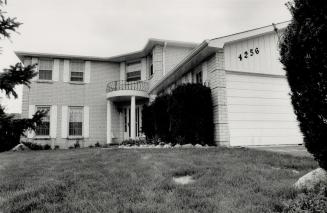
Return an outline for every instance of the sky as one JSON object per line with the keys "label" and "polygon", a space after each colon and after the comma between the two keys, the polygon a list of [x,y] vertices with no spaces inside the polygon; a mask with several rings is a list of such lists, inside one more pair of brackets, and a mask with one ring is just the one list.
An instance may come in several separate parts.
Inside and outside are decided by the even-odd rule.
{"label": "sky", "polygon": [[[12,54],[12,50],[24,51],[69,54],[106,57],[112,56],[142,49],[149,38],[154,38],[195,42],[201,42],[206,39],[210,39],[276,23],[290,20],[291,16],[285,5],[286,0],[155,0],[35,0],[8,0],[8,4],[5,8],[9,15],[18,19],[23,24],[19,29],[19,34],[13,34],[10,41],[0,41],[0,46],[4,47],[0,56],[0,69],[17,60]],[[21,105],[14,103],[9,111],[20,112]]]}

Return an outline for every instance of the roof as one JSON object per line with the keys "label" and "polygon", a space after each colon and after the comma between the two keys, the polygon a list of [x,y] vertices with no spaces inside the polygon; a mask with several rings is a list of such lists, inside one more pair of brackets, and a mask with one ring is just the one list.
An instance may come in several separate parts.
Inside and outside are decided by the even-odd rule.
{"label": "roof", "polygon": [[203,41],[201,44],[190,53],[178,64],[169,72],[153,86],[150,90],[151,93],[156,93],[168,86],[177,79],[183,75],[189,70],[196,66],[206,58],[218,51],[223,49],[225,44],[250,38],[259,36],[267,33],[274,32],[276,28],[277,30],[281,30],[285,29],[290,22],[286,21],[287,22],[283,22],[262,27],[230,35],[226,36]]}
{"label": "roof", "polygon": [[216,38],[210,40],[210,46],[214,46],[219,48],[223,48],[225,44],[232,42],[259,36],[267,33],[274,32],[275,30],[275,26],[278,30],[282,30],[286,28],[290,22],[291,21],[284,21],[286,22],[281,22],[276,24],[272,24],[267,26],[262,27],[245,31],[238,33],[225,36]]}
{"label": "roof", "polygon": [[194,48],[199,45],[198,44],[198,43],[187,42],[157,39],[151,38],[153,39],[149,39],[145,46],[142,50],[125,54],[109,57],[97,57],[91,56],[75,55],[63,54],[47,53],[33,52],[29,52],[17,51],[15,52],[18,57],[21,58],[25,56],[34,57],[48,57],[62,59],[70,59],[89,60],[96,61],[117,62],[121,62],[131,60],[138,58],[144,57],[150,53],[155,45],[163,45],[181,47],[190,48]]}
{"label": "roof", "polygon": [[144,57],[149,54],[156,45],[163,45],[179,47],[192,48],[192,49],[198,46],[199,45],[198,43],[188,42],[176,41],[170,40],[156,39],[153,38],[149,39],[145,46],[142,50],[125,54],[114,56],[109,58],[108,60],[110,61],[117,62],[121,62],[131,60],[136,58],[140,58]]}
{"label": "roof", "polygon": [[32,57],[39,57],[50,58],[67,59],[67,58],[72,59],[86,60],[101,61],[108,61],[108,58],[102,57],[85,56],[79,55],[60,54],[50,53],[31,52],[16,51],[15,52],[16,54],[20,59],[25,56]]}

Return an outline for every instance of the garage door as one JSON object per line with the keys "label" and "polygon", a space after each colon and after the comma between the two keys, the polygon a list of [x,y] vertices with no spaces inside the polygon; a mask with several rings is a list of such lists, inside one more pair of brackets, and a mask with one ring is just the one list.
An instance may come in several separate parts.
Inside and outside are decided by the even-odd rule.
{"label": "garage door", "polygon": [[252,75],[227,73],[227,104],[230,135],[230,141],[232,146],[256,145],[300,144],[302,143],[302,135],[299,130],[298,123],[291,104],[289,93],[289,87],[286,79],[281,77],[271,77]]}

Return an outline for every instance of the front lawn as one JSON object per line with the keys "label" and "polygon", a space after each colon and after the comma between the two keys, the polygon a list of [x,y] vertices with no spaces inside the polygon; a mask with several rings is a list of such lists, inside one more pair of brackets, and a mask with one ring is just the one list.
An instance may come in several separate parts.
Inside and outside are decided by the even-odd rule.
{"label": "front lawn", "polygon": [[[87,149],[25,152],[21,153],[0,153],[0,212],[138,212],[142,213],[151,212],[242,212],[282,212],[283,202],[295,196],[296,192],[290,187],[299,177],[318,166],[312,159],[305,157],[296,157],[261,151],[242,149],[212,148],[214,149],[134,149],[125,150],[117,149]],[[186,185],[178,185],[172,181],[174,176],[191,175],[196,182]]]}

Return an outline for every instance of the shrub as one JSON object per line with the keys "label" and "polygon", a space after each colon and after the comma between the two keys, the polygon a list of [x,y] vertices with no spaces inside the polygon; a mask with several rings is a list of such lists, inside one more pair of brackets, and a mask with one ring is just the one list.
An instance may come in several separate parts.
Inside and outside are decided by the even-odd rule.
{"label": "shrub", "polygon": [[286,71],[287,77],[291,90],[291,97],[294,110],[300,125],[301,130],[304,136],[305,147],[311,152],[322,168],[327,169],[327,145],[326,141],[327,135],[327,102],[326,100],[327,94],[327,18],[326,14],[327,8],[327,4],[325,0],[318,0],[314,1],[308,0],[294,0],[294,2],[288,4],[291,13],[293,18],[290,24],[284,33],[282,41],[280,45],[281,61]]}
{"label": "shrub", "polygon": [[314,191],[304,192],[300,194],[293,200],[286,204],[284,211],[286,213],[308,212],[326,212],[327,208],[327,189],[326,185],[319,185]]}
{"label": "shrub", "polygon": [[60,147],[59,145],[55,145],[54,149],[56,150],[61,148]]}
{"label": "shrub", "polygon": [[143,107],[142,112],[142,131],[146,136],[147,139],[150,140],[155,137],[155,128],[153,107],[154,106],[145,104]]}
{"label": "shrub", "polygon": [[142,119],[143,131],[147,137],[147,139],[150,143],[157,144],[161,142],[180,144],[192,143],[193,144],[203,144],[214,145],[213,137],[214,131],[211,93],[211,89],[200,84],[183,84],[185,85],[178,86],[170,95],[166,94],[158,96],[153,103],[143,108],[143,115]]}
{"label": "shrub", "polygon": [[44,145],[36,144],[38,143],[26,142],[22,142],[22,144],[23,144],[29,148],[31,150],[44,150],[51,149],[51,146],[47,145],[49,144]]}
{"label": "shrub", "polygon": [[136,146],[143,145],[147,144],[147,141],[145,140],[131,139],[126,140],[122,141],[121,145],[128,146]]}
{"label": "shrub", "polygon": [[155,130],[155,135],[163,141],[168,142],[166,141],[170,141],[170,130],[169,132],[170,126],[170,116],[168,112],[169,103],[170,95],[166,94],[162,95],[161,95],[156,98],[152,105],[153,109],[154,124]]}
{"label": "shrub", "polygon": [[95,145],[95,147],[99,148],[100,147],[101,147],[100,143],[98,141]]}
{"label": "shrub", "polygon": [[204,86],[200,84],[186,84],[179,86],[173,91],[169,103],[168,112],[170,116],[170,125],[171,135],[174,143],[184,144],[188,143],[195,144],[203,144],[214,145],[213,136],[214,132],[213,119],[213,112],[212,105],[211,92],[210,88]]}
{"label": "shrub", "polygon": [[80,148],[80,145],[79,140],[76,140],[76,141],[74,145],[75,150],[76,148]]}
{"label": "shrub", "polygon": [[47,144],[43,146],[43,150],[50,150],[51,148],[52,147],[48,144]]}

